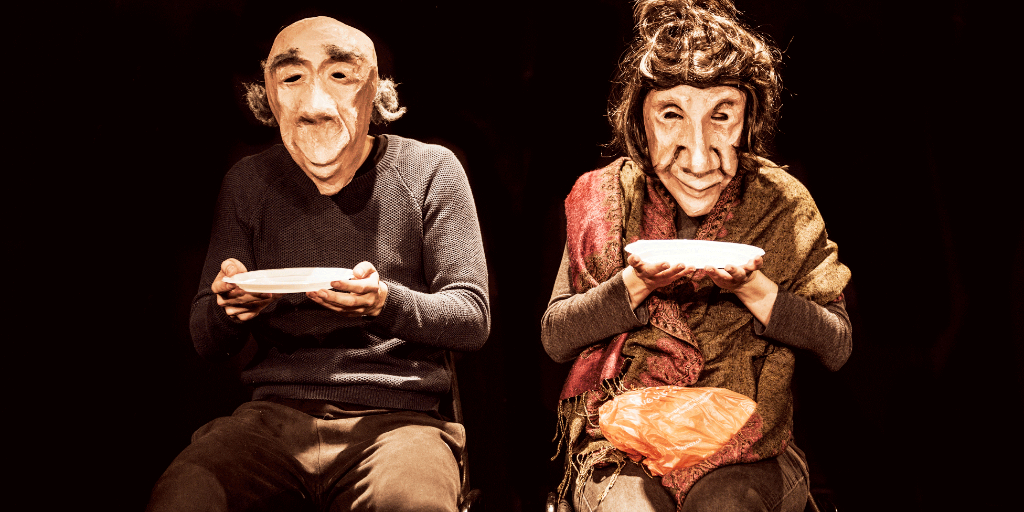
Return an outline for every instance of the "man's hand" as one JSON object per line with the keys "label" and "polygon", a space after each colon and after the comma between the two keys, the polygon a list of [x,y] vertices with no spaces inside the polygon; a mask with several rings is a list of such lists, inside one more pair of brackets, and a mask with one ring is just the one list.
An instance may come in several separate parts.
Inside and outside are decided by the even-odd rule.
{"label": "man's hand", "polygon": [[226,314],[230,317],[240,321],[247,321],[258,315],[262,310],[274,300],[273,294],[261,293],[250,293],[243,290],[235,284],[223,282],[223,278],[233,276],[247,271],[246,267],[236,259],[230,258],[222,262],[221,269],[211,286],[212,291],[216,294],[218,305],[224,308]]}
{"label": "man's hand", "polygon": [[353,279],[345,281],[334,281],[330,283],[334,290],[321,289],[315,292],[307,292],[307,297],[329,309],[348,317],[377,316],[384,307],[388,293],[387,284],[381,280],[375,268],[371,263],[365,261],[358,264],[353,270]]}

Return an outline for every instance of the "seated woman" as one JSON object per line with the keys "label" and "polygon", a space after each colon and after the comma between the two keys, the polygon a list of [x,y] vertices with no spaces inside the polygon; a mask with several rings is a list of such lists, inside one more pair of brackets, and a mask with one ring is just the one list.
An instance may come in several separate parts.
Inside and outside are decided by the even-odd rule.
{"label": "seated woman", "polygon": [[[851,352],[851,330],[842,293],[851,274],[838,260],[836,244],[829,240],[819,210],[803,185],[766,157],[779,107],[778,51],[738,21],[738,11],[726,0],[640,0],[636,7],[637,38],[621,63],[610,113],[617,149],[626,155],[608,166],[580,176],[566,201],[567,243],[551,299],[542,321],[542,340],[548,354],[557,362],[575,361],[562,391],[559,414],[560,448],[565,454],[566,476],[558,491],[573,500],[576,510],[803,510],[810,492],[805,457],[793,442],[791,381],[795,363],[794,350],[807,350],[832,371],[841,368]],[[655,477],[603,437],[597,420],[598,407],[623,391],[654,386],[716,387],[735,391],[757,402],[752,416],[721,449],[694,465]],[[645,261],[623,250],[635,240],[677,238],[741,243],[760,247],[766,253],[739,266],[695,268],[692,264]]]}

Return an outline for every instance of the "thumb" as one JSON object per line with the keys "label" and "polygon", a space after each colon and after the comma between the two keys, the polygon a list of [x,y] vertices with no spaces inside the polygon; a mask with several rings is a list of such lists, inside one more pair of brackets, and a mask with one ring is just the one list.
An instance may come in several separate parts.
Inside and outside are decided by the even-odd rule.
{"label": "thumb", "polygon": [[363,261],[356,265],[353,271],[353,279],[364,279],[369,277],[376,272],[376,270],[373,264],[367,261]]}
{"label": "thumb", "polygon": [[243,273],[247,271],[246,266],[238,260],[233,258],[230,258],[223,261],[221,267],[221,272],[226,276],[232,276],[239,273]]}

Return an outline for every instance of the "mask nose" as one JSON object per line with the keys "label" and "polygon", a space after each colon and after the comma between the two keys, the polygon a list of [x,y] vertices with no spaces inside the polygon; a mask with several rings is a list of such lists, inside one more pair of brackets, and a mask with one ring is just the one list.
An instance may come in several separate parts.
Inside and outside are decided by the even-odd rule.
{"label": "mask nose", "polygon": [[704,134],[701,125],[695,124],[693,131],[692,143],[688,146],[690,159],[687,169],[690,173],[700,177],[710,171],[719,168],[721,164],[717,149],[712,141]]}
{"label": "mask nose", "polygon": [[301,104],[300,117],[300,121],[308,123],[317,123],[335,118],[337,114],[336,106],[333,98],[328,94],[320,80],[315,80],[309,86]]}

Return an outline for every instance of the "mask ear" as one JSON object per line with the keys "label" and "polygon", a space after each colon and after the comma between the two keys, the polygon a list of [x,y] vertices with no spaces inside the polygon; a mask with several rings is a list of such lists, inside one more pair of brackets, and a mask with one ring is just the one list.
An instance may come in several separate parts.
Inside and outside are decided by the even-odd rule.
{"label": "mask ear", "polygon": [[273,127],[277,125],[276,117],[270,105],[266,89],[263,85],[255,83],[245,84],[246,90],[245,98],[248,106],[256,118],[258,120],[265,125]]}
{"label": "mask ear", "polygon": [[396,86],[392,80],[388,79],[380,79],[377,85],[377,89],[373,103],[372,123],[376,124],[385,123],[397,120],[404,115],[406,111],[406,107],[399,107],[399,103],[397,95]]}

